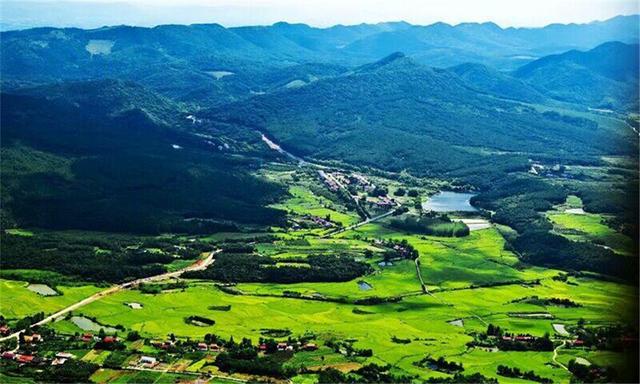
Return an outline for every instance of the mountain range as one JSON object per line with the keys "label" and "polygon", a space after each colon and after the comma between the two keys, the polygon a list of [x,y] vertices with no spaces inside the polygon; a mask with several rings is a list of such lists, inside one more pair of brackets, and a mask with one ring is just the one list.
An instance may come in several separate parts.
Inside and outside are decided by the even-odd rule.
{"label": "mountain range", "polygon": [[614,128],[585,114],[590,108],[604,111],[621,120],[638,107],[638,15],[579,25],[556,25],[535,29],[500,28],[493,23],[417,26],[402,22],[314,28],[300,24],[277,23],[271,26],[227,28],[217,25],[168,25],[151,28],[122,26],[85,30],[74,28],[41,28],[1,33],[2,94],[3,222],[29,226],[153,232],[168,230],[204,231],[236,224],[263,225],[283,220],[282,212],[266,207],[285,193],[285,188],[253,175],[262,162],[277,157],[259,140],[262,132],[298,156],[392,171],[443,177],[474,188],[489,188],[493,180],[511,172],[527,170],[531,157],[592,162],[604,155],[629,155],[637,152],[637,136],[631,128]]}

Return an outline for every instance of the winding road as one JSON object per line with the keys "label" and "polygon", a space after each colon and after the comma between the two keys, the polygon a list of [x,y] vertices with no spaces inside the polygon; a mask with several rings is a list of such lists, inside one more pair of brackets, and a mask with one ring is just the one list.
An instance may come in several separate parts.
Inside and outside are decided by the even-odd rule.
{"label": "winding road", "polygon": [[553,350],[553,355],[552,360],[553,362],[561,367],[566,370],[569,371],[569,369],[563,364],[557,361],[558,351],[558,350],[566,345],[566,341],[564,339],[562,343],[562,344],[557,347]]}
{"label": "winding road", "polygon": [[[39,326],[53,321],[65,315],[70,312],[79,308],[125,289],[137,286],[143,283],[147,283],[165,280],[181,276],[185,272],[203,270],[213,264],[215,255],[221,252],[220,248],[209,253],[206,258],[197,260],[196,262],[184,268],[175,271],[138,279],[133,281],[117,285],[106,289],[62,309],[46,317],[42,320],[31,325],[31,327]],[[8,340],[12,338],[16,338],[26,329],[20,329],[11,334],[4,337],[0,338],[0,342]]]}

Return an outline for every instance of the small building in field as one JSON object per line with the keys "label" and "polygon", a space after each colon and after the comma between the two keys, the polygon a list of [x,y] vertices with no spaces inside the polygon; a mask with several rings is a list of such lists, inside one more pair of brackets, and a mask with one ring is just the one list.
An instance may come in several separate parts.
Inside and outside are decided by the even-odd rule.
{"label": "small building in field", "polygon": [[318,349],[318,346],[314,343],[308,343],[303,346],[303,348],[304,350],[309,351],[313,351]]}
{"label": "small building in field", "polygon": [[16,358],[16,354],[12,352],[6,351],[7,352],[3,352],[1,356],[3,359],[12,360]]}
{"label": "small building in field", "polygon": [[158,364],[158,362],[156,358],[148,356],[141,356],[139,362],[140,364],[154,366]]}
{"label": "small building in field", "polygon": [[55,358],[51,363],[52,366],[61,365],[65,364],[68,359],[64,358]]}
{"label": "small building in field", "polygon": [[26,343],[34,343],[41,342],[42,340],[42,338],[40,334],[35,333],[31,335],[25,335],[23,336],[25,344]]}
{"label": "small building in field", "polygon": [[208,349],[208,347],[206,343],[198,343],[197,348],[198,350],[203,351],[207,351]]}
{"label": "small building in field", "polygon": [[222,350],[222,349],[219,345],[214,343],[209,345],[209,350],[214,352],[218,352]]}

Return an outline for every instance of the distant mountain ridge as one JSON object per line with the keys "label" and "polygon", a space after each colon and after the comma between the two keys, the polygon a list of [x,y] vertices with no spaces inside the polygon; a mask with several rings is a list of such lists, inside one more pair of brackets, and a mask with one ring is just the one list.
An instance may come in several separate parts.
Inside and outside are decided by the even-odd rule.
{"label": "distant mountain ridge", "polygon": [[[254,26],[226,28],[218,24],[164,25],[151,28],[123,26],[106,27],[87,30],[75,28],[39,28],[1,33],[2,66],[5,76],[30,76],[37,78],[58,68],[54,75],[66,77],[99,71],[123,71],[124,55],[133,55],[146,64],[183,60],[200,69],[205,65],[244,62],[261,62],[275,60],[292,63],[315,61],[354,65],[371,62],[396,51],[401,51],[421,62],[433,66],[445,67],[471,61],[506,69],[511,69],[541,56],[573,49],[588,49],[608,41],[637,42],[638,15],[617,17],[609,20],[586,24],[552,25],[542,28],[502,28],[492,23],[466,23],[453,26],[441,22],[426,26],[417,26],[402,22],[314,28],[304,24],[277,23],[270,26]],[[112,45],[92,54],[86,47],[92,41],[105,41]]]}
{"label": "distant mountain ridge", "polygon": [[640,46],[636,44],[631,45],[618,42],[608,42],[587,51],[572,50],[561,54],[548,56],[525,65],[514,72],[514,76],[525,81],[551,96],[560,100],[590,105],[592,107],[603,108],[637,110],[638,106],[638,92],[639,78],[638,69],[640,64],[639,57]]}

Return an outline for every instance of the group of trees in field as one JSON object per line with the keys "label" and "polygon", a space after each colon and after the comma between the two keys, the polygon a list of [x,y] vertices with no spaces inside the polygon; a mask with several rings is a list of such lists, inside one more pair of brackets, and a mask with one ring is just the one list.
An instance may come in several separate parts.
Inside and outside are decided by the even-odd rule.
{"label": "group of trees in field", "polygon": [[533,370],[527,371],[522,371],[516,367],[512,368],[507,366],[502,365],[498,365],[497,370],[497,374],[501,376],[516,378],[533,381],[544,384],[549,384],[553,383],[553,380],[539,376]]}
{"label": "group of trees in field", "polygon": [[461,237],[469,235],[469,230],[468,226],[461,222],[455,222],[451,220],[446,216],[442,215],[434,216],[430,217],[425,215],[422,216],[408,215],[403,216],[405,217],[395,218],[390,221],[390,225],[395,228],[400,230],[412,232],[420,234],[447,237]]}
{"label": "group of trees in field", "polygon": [[295,375],[295,369],[283,367],[283,359],[278,359],[269,355],[259,357],[257,348],[253,346],[250,339],[243,338],[241,342],[235,343],[232,339],[225,344],[226,350],[217,355],[214,363],[221,371],[229,373],[247,373],[259,375],[263,375],[281,378],[289,377]]}
{"label": "group of trees in field", "polygon": [[370,272],[371,268],[368,264],[360,262],[349,256],[323,255],[311,255],[306,258],[296,259],[280,259],[276,260],[268,257],[255,254],[235,253],[231,254],[223,252],[217,256],[216,261],[212,266],[203,271],[192,271],[185,273],[184,277],[216,280],[224,282],[271,282],[284,283],[307,282],[326,282],[349,281]]}
{"label": "group of trees in field", "polygon": [[344,373],[334,368],[326,368],[320,371],[318,375],[318,384],[329,384],[342,383],[346,384],[365,383],[388,383],[407,384],[412,382],[413,377],[405,375],[398,375],[390,373],[391,365],[382,366],[374,363],[370,363],[348,373]]}
{"label": "group of trees in field", "polygon": [[442,356],[436,359],[430,356],[427,356],[419,361],[413,364],[420,367],[427,367],[430,369],[447,373],[452,374],[464,371],[463,364],[445,360]]}

